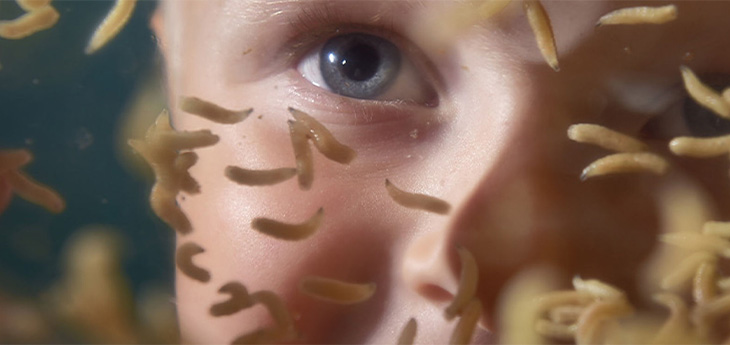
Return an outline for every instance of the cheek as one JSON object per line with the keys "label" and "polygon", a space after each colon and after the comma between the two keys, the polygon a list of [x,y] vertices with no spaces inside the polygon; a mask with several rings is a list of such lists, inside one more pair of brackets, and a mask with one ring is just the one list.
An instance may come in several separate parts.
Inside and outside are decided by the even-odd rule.
{"label": "cheek", "polygon": [[[306,330],[306,342],[317,343],[338,339],[342,343],[373,332],[355,322],[346,322],[352,329],[331,328],[343,318],[373,321],[360,324],[375,326],[378,315],[384,313],[384,303],[389,297],[387,288],[391,283],[391,270],[402,238],[409,228],[411,221],[396,213],[384,189],[384,177],[361,173],[360,162],[345,166],[327,160],[313,148],[315,178],[311,191],[300,191],[296,177],[276,185],[256,187],[239,185],[227,179],[223,174],[226,166],[233,165],[248,169],[270,169],[294,166],[295,162],[287,127],[285,109],[261,106],[244,123],[234,126],[211,127],[212,131],[221,137],[221,143],[211,148],[197,151],[200,159],[190,172],[201,183],[202,193],[179,201],[195,228],[192,234],[180,239],[181,243],[191,241],[200,244],[207,251],[195,259],[197,264],[210,270],[212,278],[208,284],[201,284],[178,273],[178,306],[183,337],[189,341],[228,342],[243,333],[266,325],[268,316],[265,310],[248,310],[226,318],[214,318],[208,315],[209,306],[226,297],[217,293],[217,288],[230,281],[242,282],[250,291],[273,290],[283,298],[300,328]],[[379,291],[372,300],[358,308],[346,308],[313,300],[298,291],[299,281],[309,274],[363,283],[375,282]],[[312,216],[320,207],[324,209],[324,219],[320,228],[310,237],[301,241],[285,241],[262,234],[251,227],[251,222],[259,216],[287,223],[300,223]],[[184,119],[184,126],[196,127],[192,120]]]}

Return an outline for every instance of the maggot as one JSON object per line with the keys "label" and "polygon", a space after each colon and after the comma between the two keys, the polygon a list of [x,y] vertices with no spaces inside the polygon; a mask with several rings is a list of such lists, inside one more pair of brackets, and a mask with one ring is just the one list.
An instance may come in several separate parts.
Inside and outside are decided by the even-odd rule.
{"label": "maggot", "polygon": [[190,278],[204,283],[209,281],[211,277],[208,271],[196,265],[192,261],[192,257],[206,251],[203,248],[197,244],[192,242],[188,242],[181,245],[177,250],[175,260],[177,266],[181,272]]}
{"label": "maggot", "polygon": [[372,297],[376,290],[376,284],[372,283],[367,283],[363,284],[357,283],[352,283],[329,278],[314,276],[307,276],[301,280],[299,287],[300,291],[311,297],[328,302],[347,305],[364,302]]}
{"label": "maggot", "polygon": [[295,224],[284,223],[282,222],[266,218],[255,218],[252,222],[252,228],[260,232],[278,239],[292,241],[303,240],[313,235],[320,226],[324,216],[324,211],[321,207],[315,214],[303,223]]}

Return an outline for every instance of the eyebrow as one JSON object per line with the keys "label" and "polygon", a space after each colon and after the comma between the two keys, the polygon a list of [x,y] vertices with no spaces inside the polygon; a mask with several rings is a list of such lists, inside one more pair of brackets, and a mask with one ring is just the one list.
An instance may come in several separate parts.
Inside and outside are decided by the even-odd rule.
{"label": "eyebrow", "polygon": [[[371,24],[380,24],[387,20],[393,21],[393,25],[400,24],[395,22],[394,18],[397,12],[399,18],[403,18],[402,14],[409,14],[420,8],[427,7],[425,0],[380,0],[358,1],[336,0],[251,0],[247,1],[233,0],[225,0],[224,10],[227,14],[236,16],[247,22],[255,24],[270,24],[282,21],[291,23],[291,18],[304,15],[315,17],[327,15],[347,21],[356,15],[362,19],[361,9],[368,14],[367,22]],[[407,25],[407,20],[401,20],[401,25]]]}

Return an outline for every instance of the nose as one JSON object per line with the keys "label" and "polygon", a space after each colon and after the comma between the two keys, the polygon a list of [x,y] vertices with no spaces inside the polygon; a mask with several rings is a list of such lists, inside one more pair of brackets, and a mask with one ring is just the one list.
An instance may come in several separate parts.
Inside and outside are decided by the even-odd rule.
{"label": "nose", "polygon": [[449,255],[453,252],[448,247],[448,232],[436,230],[421,236],[412,241],[406,251],[403,263],[403,276],[407,286],[428,301],[437,306],[442,306],[452,299],[458,286],[458,278],[453,270]]}
{"label": "nose", "polygon": [[[525,88],[505,87],[499,94],[501,102],[484,104],[478,96],[468,99],[470,109],[487,109],[489,116],[481,117],[476,113],[464,112],[454,121],[452,129],[459,134],[459,139],[444,146],[440,156],[433,158],[449,169],[429,170],[429,173],[442,174],[445,194],[434,194],[452,203],[451,212],[442,221],[428,222],[428,233],[420,234],[408,242],[405,252],[402,275],[411,289],[433,305],[445,308],[458,292],[461,275],[461,264],[457,246],[461,246],[473,254],[478,267],[477,296],[484,306],[482,325],[492,329],[493,310],[498,293],[509,277],[527,262],[534,252],[534,195],[535,170],[533,160],[541,146],[531,131],[542,126],[520,120],[534,113],[529,110],[529,102],[517,102],[525,96]],[[486,75],[480,80],[490,80]],[[532,140],[520,140],[526,137]]]}
{"label": "nose", "polygon": [[[461,267],[457,246],[462,246],[473,254],[478,268],[477,297],[483,305],[482,325],[494,330],[495,310],[499,296],[507,282],[519,271],[564,248],[556,234],[560,227],[565,195],[555,181],[567,177],[553,173],[554,158],[566,140],[564,132],[570,121],[561,117],[534,116],[536,104],[540,104],[540,114],[547,111],[548,102],[533,95],[529,88],[519,88],[515,85],[501,93],[505,104],[491,108],[475,99],[471,105],[476,109],[489,109],[489,117],[481,118],[466,112],[454,125],[455,130],[459,130],[461,141],[444,149],[450,154],[441,158],[454,170],[449,170],[447,194],[441,195],[453,205],[445,223],[431,224],[430,233],[413,238],[404,254],[403,274],[412,290],[433,304],[442,307],[451,302],[459,287]],[[578,181],[576,174],[568,177]],[[541,99],[536,103],[525,100]],[[521,94],[514,93],[519,89]]]}

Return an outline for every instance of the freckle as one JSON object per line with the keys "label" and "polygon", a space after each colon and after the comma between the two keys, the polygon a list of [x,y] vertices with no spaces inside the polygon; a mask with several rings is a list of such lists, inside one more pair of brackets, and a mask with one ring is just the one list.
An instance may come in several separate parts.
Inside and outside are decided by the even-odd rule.
{"label": "freckle", "polygon": [[459,66],[461,67],[461,69],[465,71],[469,71],[469,70],[468,66],[464,65]]}
{"label": "freckle", "polygon": [[263,115],[260,115],[256,118],[261,119],[263,118]]}

